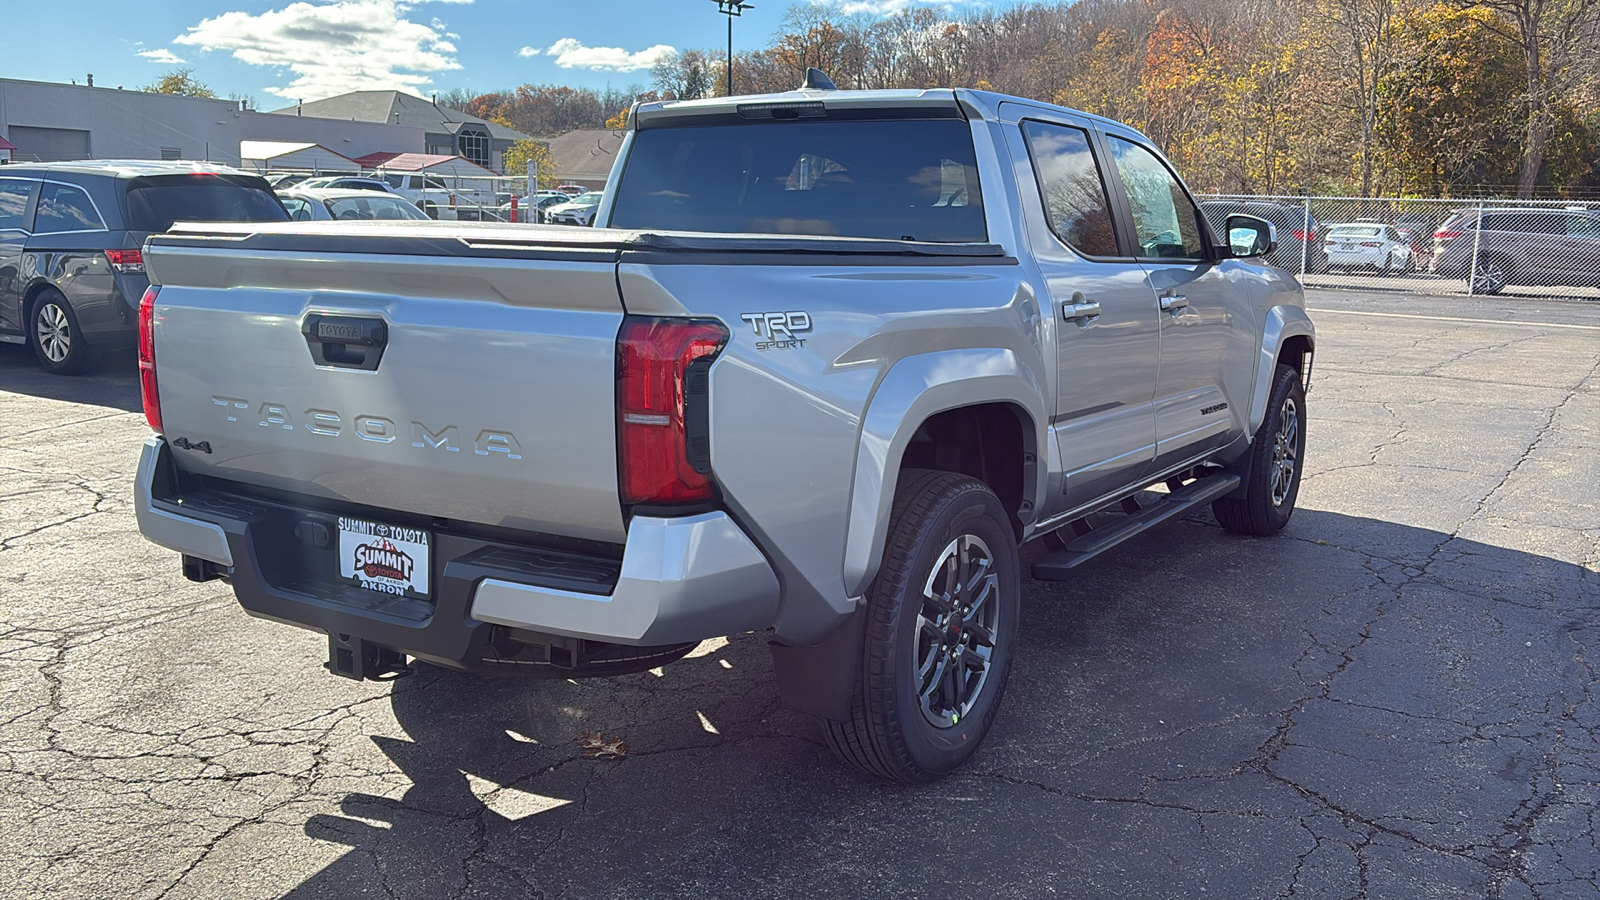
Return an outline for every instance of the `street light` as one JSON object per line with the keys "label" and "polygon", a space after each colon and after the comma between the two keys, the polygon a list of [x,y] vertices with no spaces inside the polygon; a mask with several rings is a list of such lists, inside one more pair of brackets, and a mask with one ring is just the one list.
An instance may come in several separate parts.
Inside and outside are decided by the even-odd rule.
{"label": "street light", "polygon": [[742,16],[743,11],[753,8],[753,4],[748,3],[743,0],[713,0],[719,6],[719,12],[728,17],[728,50],[726,63],[727,71],[727,93],[730,97],[733,93],[733,40],[732,36],[733,18]]}

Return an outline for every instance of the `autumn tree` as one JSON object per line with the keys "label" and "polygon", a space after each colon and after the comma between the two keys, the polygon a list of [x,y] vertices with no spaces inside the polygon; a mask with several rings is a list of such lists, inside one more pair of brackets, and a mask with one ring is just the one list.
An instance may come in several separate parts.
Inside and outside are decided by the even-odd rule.
{"label": "autumn tree", "polygon": [[1517,196],[1532,197],[1562,113],[1562,99],[1576,87],[1600,46],[1600,0],[1469,0],[1457,0],[1458,6],[1483,6],[1500,14],[1485,23],[1485,29],[1521,50],[1522,61],[1523,147],[1517,177]]}
{"label": "autumn tree", "polygon": [[530,162],[536,165],[538,180],[537,186],[530,186],[530,191],[540,189],[553,189],[559,182],[556,171],[556,161],[547,143],[533,140],[517,140],[505,151],[504,158],[505,171],[512,174],[518,174],[524,172]]}
{"label": "autumn tree", "polygon": [[209,99],[215,99],[216,95],[212,89],[195,77],[193,69],[185,67],[166,72],[157,82],[140,88],[146,92],[168,94]]}
{"label": "autumn tree", "polygon": [[712,82],[716,81],[716,68],[712,59],[702,50],[687,50],[662,57],[650,70],[650,79],[663,97],[672,100],[695,100],[711,96]]}
{"label": "autumn tree", "polygon": [[1462,8],[1452,3],[1438,3],[1408,12],[1395,25],[1395,64],[1376,84],[1380,103],[1375,133],[1389,168],[1397,173],[1402,191],[1440,197],[1479,185],[1508,183],[1516,174],[1520,156],[1518,132],[1521,114],[1517,100],[1522,80],[1522,62],[1514,45],[1494,38],[1511,25],[1487,7]]}

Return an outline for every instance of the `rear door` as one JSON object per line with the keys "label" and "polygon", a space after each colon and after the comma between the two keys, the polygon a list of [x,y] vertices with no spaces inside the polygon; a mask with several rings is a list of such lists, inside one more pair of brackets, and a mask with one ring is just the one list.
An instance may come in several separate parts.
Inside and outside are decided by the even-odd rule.
{"label": "rear door", "polygon": [[1145,473],[1155,452],[1152,404],[1158,358],[1158,324],[1154,294],[1145,273],[1117,228],[1100,152],[1087,121],[1018,104],[1003,104],[1002,117],[1010,121],[1008,136],[1029,244],[1050,293],[1048,305],[1056,341],[1056,407],[1051,426],[1066,473],[1064,489],[1046,515],[1074,508],[1127,488]]}
{"label": "rear door", "polygon": [[28,237],[33,208],[40,182],[32,179],[12,178],[0,178],[0,333],[21,336],[23,332],[23,313],[20,307],[23,282],[21,271],[22,256]]}
{"label": "rear door", "polygon": [[1130,135],[1106,134],[1105,139],[1113,165],[1114,197],[1125,207],[1135,252],[1156,296],[1160,338],[1160,362],[1153,403],[1156,448],[1153,469],[1164,470],[1224,446],[1241,432],[1250,397],[1252,367],[1239,362],[1253,358],[1254,316],[1248,290],[1233,280],[1240,274],[1240,263],[1218,264],[1198,208],[1177,175],[1152,148]]}
{"label": "rear door", "polygon": [[471,246],[447,234],[394,238],[392,223],[304,223],[250,235],[235,230],[228,246],[163,234],[150,240],[147,260],[153,279],[162,285],[156,304],[155,349],[164,431],[182,469],[234,482],[355,505],[571,537],[620,542],[624,536],[617,482],[615,432],[615,342],[623,313],[612,250]]}

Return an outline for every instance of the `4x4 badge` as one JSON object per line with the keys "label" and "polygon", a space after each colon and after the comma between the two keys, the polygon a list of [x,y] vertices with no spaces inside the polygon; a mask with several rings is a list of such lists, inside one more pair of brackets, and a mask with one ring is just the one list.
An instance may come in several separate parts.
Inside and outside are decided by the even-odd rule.
{"label": "4x4 badge", "polygon": [[746,313],[739,316],[743,321],[750,323],[757,338],[755,349],[761,351],[804,347],[806,340],[797,336],[812,332],[812,320],[808,312],[801,311],[786,311],[782,312]]}

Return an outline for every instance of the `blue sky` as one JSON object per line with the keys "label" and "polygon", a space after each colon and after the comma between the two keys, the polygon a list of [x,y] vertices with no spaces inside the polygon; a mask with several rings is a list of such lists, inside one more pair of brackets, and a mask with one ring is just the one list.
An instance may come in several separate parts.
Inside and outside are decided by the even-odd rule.
{"label": "blue sky", "polygon": [[[0,77],[64,83],[93,72],[97,86],[142,86],[177,67],[189,67],[220,96],[250,95],[266,110],[358,89],[406,89],[418,94],[461,87],[484,92],[529,82],[605,88],[650,83],[649,63],[672,49],[721,47],[726,41],[725,19],[710,0],[403,0],[161,0],[132,6],[107,0],[73,0],[67,3],[8,3],[0,36]],[[790,4],[789,0],[759,0],[734,26],[735,51],[764,46]],[[925,0],[826,0],[846,12],[886,13]]]}

